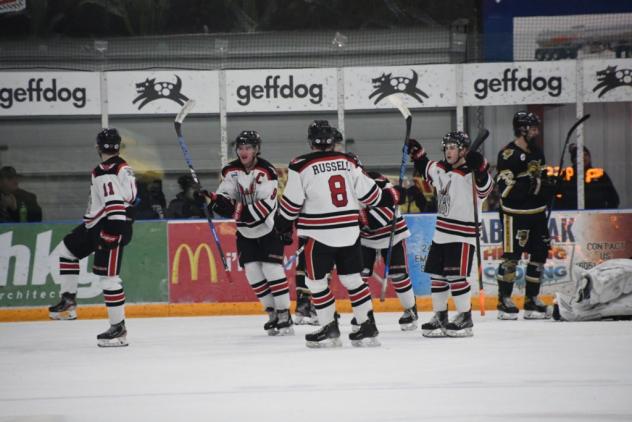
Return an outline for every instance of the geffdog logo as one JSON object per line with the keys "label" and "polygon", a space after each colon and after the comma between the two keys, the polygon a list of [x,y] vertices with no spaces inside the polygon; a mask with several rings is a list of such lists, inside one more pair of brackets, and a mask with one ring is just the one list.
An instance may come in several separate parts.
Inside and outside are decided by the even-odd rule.
{"label": "geffdog logo", "polygon": [[392,94],[399,93],[405,94],[411,96],[421,103],[424,103],[421,97],[428,98],[428,95],[417,87],[418,79],[418,75],[415,71],[411,69],[412,73],[412,78],[401,76],[392,76],[392,72],[387,74],[383,73],[380,77],[371,80],[375,89],[369,96],[370,99],[377,95],[377,97],[374,102],[375,105],[384,98]]}
{"label": "geffdog logo", "polygon": [[305,98],[309,96],[309,101],[314,104],[320,104],[323,99],[323,84],[295,84],[293,75],[289,75],[288,82],[284,84],[279,83],[280,75],[267,75],[265,81],[265,85],[242,85],[238,86],[236,92],[238,99],[238,104],[245,106],[249,105],[253,99],[262,99],[281,98],[285,99],[294,98]]}
{"label": "geffdog logo", "polygon": [[6,87],[0,86],[0,107],[7,109],[13,107],[14,103],[19,103],[23,102],[36,103],[45,102],[49,103],[56,102],[72,102],[73,106],[79,109],[85,107],[86,103],[86,87],[76,87],[72,88],[59,86],[57,78],[52,78],[48,81],[47,86],[43,86],[44,78],[30,78],[26,87]]}
{"label": "geffdog logo", "polygon": [[191,277],[191,281],[197,281],[199,272],[199,261],[202,250],[207,254],[210,276],[210,281],[213,283],[217,283],[217,271],[215,261],[210,246],[205,243],[201,243],[195,248],[195,252],[188,244],[180,244],[177,248],[174,255],[172,264],[171,279],[172,284],[178,284],[179,280],[181,255],[184,250],[188,259]]}
{"label": "geffdog logo", "polygon": [[601,89],[598,96],[600,98],[606,93],[611,90],[621,86],[628,86],[632,87],[632,69],[621,69],[617,70],[617,66],[609,66],[605,69],[596,72],[597,79],[599,83],[593,88],[593,92]]}
{"label": "geffdog logo", "polygon": [[521,91],[525,92],[532,91],[543,91],[547,90],[548,94],[553,97],[559,97],[562,91],[562,76],[552,76],[547,79],[541,76],[533,77],[532,72],[532,68],[527,68],[525,76],[519,78],[517,74],[520,69],[512,68],[504,69],[502,78],[492,78],[488,79],[482,78],[476,79],[474,83],[475,97],[479,99],[485,99],[490,92],[500,92]]}
{"label": "geffdog logo", "polygon": [[189,98],[181,93],[182,86],[182,82],[179,76],[175,75],[176,81],[175,83],[163,81],[164,82],[156,82],[155,78],[148,78],[144,81],[136,84],[136,88],[138,95],[133,101],[133,105],[142,100],[138,107],[138,110],[142,109],[147,103],[160,99],[168,99],[173,101],[182,106]]}

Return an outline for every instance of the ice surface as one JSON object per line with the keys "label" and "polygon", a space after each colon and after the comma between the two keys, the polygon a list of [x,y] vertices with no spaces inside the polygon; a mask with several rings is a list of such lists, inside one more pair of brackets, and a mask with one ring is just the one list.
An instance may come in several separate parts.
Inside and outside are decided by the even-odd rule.
{"label": "ice surface", "polygon": [[[98,349],[95,336],[108,327],[105,320],[8,323],[0,324],[0,421],[244,421],[248,422],[421,421],[632,421],[632,322],[606,322],[498,321],[493,311],[483,318],[475,314],[475,337],[460,339],[426,339],[418,331],[402,333],[396,323],[400,314],[382,313],[376,314],[382,348],[353,349],[348,339],[350,314],[342,315],[343,349],[316,350],[305,348],[303,335],[315,327],[298,326],[294,337],[268,337],[262,328],[266,316],[131,319],[127,320],[129,348]],[[430,313],[420,313],[422,321],[430,319]]]}

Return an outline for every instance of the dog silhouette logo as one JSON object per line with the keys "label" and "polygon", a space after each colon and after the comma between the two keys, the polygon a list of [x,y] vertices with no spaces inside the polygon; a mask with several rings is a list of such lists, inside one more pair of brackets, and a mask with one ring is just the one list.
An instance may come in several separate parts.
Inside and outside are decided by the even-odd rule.
{"label": "dog silhouette logo", "polygon": [[596,72],[597,79],[599,83],[593,88],[593,92],[601,90],[598,95],[600,98],[609,91],[621,86],[628,86],[632,87],[632,69],[621,69],[617,70],[617,66],[609,66],[605,69]]}
{"label": "dog silhouette logo", "polygon": [[429,98],[428,95],[417,87],[418,79],[418,75],[415,71],[411,69],[412,73],[412,77],[410,78],[402,76],[394,76],[390,73],[383,73],[380,77],[372,79],[373,88],[376,88],[369,96],[370,99],[376,96],[374,103],[375,105],[384,98],[392,94],[399,93],[405,94],[411,96],[421,103],[423,103],[423,99],[420,97]]}
{"label": "dog silhouette logo", "polygon": [[168,99],[175,102],[180,105],[183,105],[189,98],[181,93],[182,82],[179,76],[175,75],[176,81],[175,83],[163,81],[161,82],[156,82],[155,78],[148,78],[144,81],[136,84],[136,90],[139,95],[133,100],[133,105],[140,101],[141,101],[138,106],[138,110],[142,109],[147,104],[153,101],[161,99]]}

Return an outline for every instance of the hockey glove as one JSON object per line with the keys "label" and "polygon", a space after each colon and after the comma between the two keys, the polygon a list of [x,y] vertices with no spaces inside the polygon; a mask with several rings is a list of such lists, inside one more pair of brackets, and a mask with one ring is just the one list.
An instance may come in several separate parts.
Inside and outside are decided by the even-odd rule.
{"label": "hockey glove", "polygon": [[194,200],[201,206],[210,206],[216,200],[217,194],[213,192],[209,192],[205,190],[196,190],[193,194]]}
{"label": "hockey glove", "polygon": [[119,234],[108,233],[105,229],[100,229],[98,243],[101,248],[106,250],[113,249],[119,246],[122,236]]}
{"label": "hockey glove", "polygon": [[424,157],[426,154],[424,149],[421,145],[417,140],[411,138],[411,139],[408,140],[408,151],[410,156],[413,161],[417,161]]}
{"label": "hockey glove", "polygon": [[280,242],[284,245],[291,245],[293,242],[292,230],[285,232],[277,232]]}
{"label": "hockey glove", "polygon": [[483,156],[483,155],[476,151],[469,151],[466,156],[465,159],[467,166],[473,171],[478,174],[483,173],[488,169],[489,165],[487,161]]}
{"label": "hockey glove", "polygon": [[214,200],[212,204],[212,209],[218,214],[224,217],[229,218],[233,217],[235,211],[235,207],[234,202],[230,199],[222,195],[216,195]]}

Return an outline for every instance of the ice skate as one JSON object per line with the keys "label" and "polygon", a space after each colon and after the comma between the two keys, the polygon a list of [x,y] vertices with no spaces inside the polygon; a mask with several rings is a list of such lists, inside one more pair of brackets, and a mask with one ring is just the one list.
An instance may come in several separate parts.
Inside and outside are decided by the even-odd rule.
{"label": "ice skate", "polygon": [[49,317],[54,320],[74,320],[77,318],[76,307],[76,293],[71,293],[66,292],[62,294],[61,299],[59,303],[48,308],[49,312]]}
{"label": "ice skate", "polygon": [[444,311],[435,312],[433,318],[429,322],[422,324],[421,328],[423,337],[446,337],[446,327],[448,324],[448,311],[446,310]]}
{"label": "ice skate", "polygon": [[294,321],[296,325],[318,325],[318,320],[315,309],[311,301],[309,294],[298,292],[297,294],[296,309],[294,317]]}
{"label": "ice skate", "polygon": [[293,326],[294,324],[292,318],[288,309],[284,310],[276,310],[277,316],[277,324],[276,322],[277,335],[282,336],[291,335],[295,334]]}
{"label": "ice skate", "polygon": [[503,296],[499,298],[497,306],[498,313],[497,318],[501,320],[515,320],[518,318],[518,314],[519,310],[518,309],[509,296]]}
{"label": "ice skate", "polygon": [[524,319],[550,319],[553,312],[552,307],[548,306],[541,301],[537,296],[533,297],[525,297],[524,308]]}
{"label": "ice skate", "polygon": [[268,315],[269,319],[264,325],[264,328],[270,336],[274,336],[278,334],[277,326],[278,316],[274,308],[266,308],[265,310]]}
{"label": "ice skate", "polygon": [[121,320],[121,322],[110,326],[108,330],[98,335],[97,336],[97,343],[99,347],[118,347],[129,346],[126,338],[127,330],[126,332],[125,322]]}
{"label": "ice skate", "polygon": [[379,334],[379,332],[375,324],[373,315],[373,311],[369,311],[367,320],[360,324],[358,330],[349,334],[349,338],[351,342],[354,347],[376,347],[381,345],[377,338]]}
{"label": "ice skate", "polygon": [[402,331],[414,331],[417,327],[418,315],[416,305],[414,305],[410,308],[405,310],[403,314],[400,318],[398,322]]}
{"label": "ice skate", "polygon": [[340,333],[337,320],[335,318],[334,320],[317,331],[305,335],[306,344],[308,348],[326,348],[341,347],[342,343],[340,337]]}
{"label": "ice skate", "polygon": [[[360,328],[360,324],[358,324],[357,319],[354,317],[350,320],[351,330],[353,333],[357,332]],[[369,314],[369,318],[373,319],[374,324],[375,323],[374,316],[372,311],[370,311]],[[337,316],[335,316],[336,319],[340,317],[338,314]]]}
{"label": "ice skate", "polygon": [[469,311],[460,313],[455,317],[453,321],[448,323],[446,327],[446,335],[449,337],[469,337],[473,336],[473,324],[471,315],[471,311]]}

